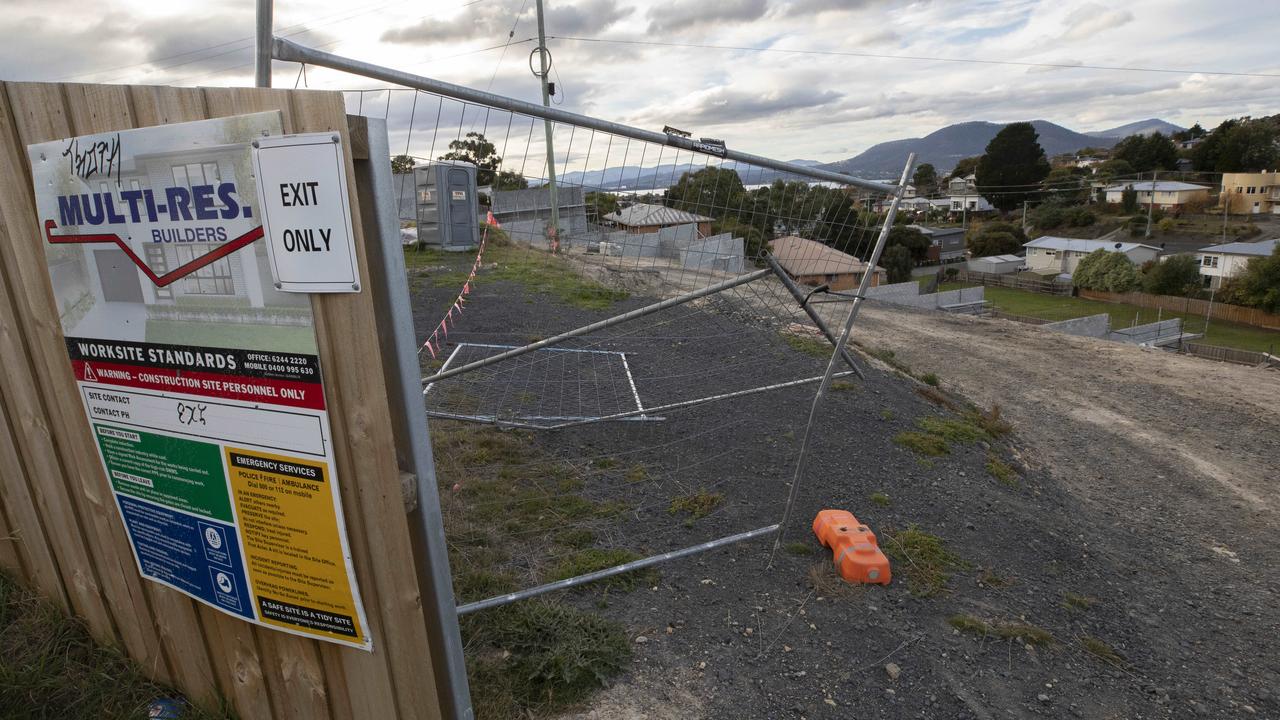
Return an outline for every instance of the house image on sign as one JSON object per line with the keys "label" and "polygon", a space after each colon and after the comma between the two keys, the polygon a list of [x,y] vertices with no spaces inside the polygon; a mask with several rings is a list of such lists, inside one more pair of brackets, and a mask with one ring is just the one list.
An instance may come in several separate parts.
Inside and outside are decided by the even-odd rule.
{"label": "house image on sign", "polygon": [[[310,306],[306,296],[283,293],[275,290],[264,242],[255,242],[163,287],[156,286],[121,248],[105,243],[50,246],[51,271],[62,316],[73,315],[76,327],[106,323],[126,329],[132,340],[146,340],[148,322],[257,322],[275,325],[302,325],[305,321],[288,312]],[[156,198],[164,199],[166,188],[186,188],[235,182],[239,203],[257,206],[248,152],[244,144],[202,146],[175,151],[126,155],[118,176],[64,181],[80,187],[59,187],[59,193],[109,193],[115,209],[128,208],[121,192],[151,190]],[[161,276],[210,252],[261,224],[255,209],[250,218],[172,221],[166,213],[153,222],[143,215],[138,222],[105,226],[73,225],[58,228],[57,234],[115,232],[154,273]],[[193,241],[187,231],[194,227],[223,227],[226,239]],[[221,211],[226,205],[214,194],[214,208]]]}
{"label": "house image on sign", "polygon": [[1040,274],[1073,274],[1081,259],[1098,250],[1122,253],[1137,266],[1158,258],[1161,250],[1157,247],[1136,243],[1043,236],[1023,244],[1026,250],[1025,263],[1027,270]]}
{"label": "house image on sign", "polygon": [[[799,283],[814,287],[825,284],[832,290],[845,290],[857,287],[868,270],[868,264],[851,255],[837,250],[819,242],[795,236],[786,236],[769,242],[771,253],[788,275]],[[871,283],[872,287],[882,284],[887,276],[884,269],[875,267]]]}
{"label": "house image on sign", "polygon": [[1269,257],[1280,243],[1280,238],[1254,242],[1236,242],[1211,246],[1200,249],[1197,253],[1200,273],[1204,288],[1213,289],[1220,289],[1225,279],[1241,274],[1251,259]]}

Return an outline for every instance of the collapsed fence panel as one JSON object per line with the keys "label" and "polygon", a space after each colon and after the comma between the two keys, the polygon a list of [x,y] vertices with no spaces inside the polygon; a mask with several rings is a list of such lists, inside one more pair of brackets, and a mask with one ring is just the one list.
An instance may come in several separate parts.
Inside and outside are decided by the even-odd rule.
{"label": "collapsed fence panel", "polygon": [[[19,533],[12,551],[0,551],[0,563],[10,567],[15,556],[23,577],[82,616],[95,638],[118,645],[157,679],[175,682],[191,699],[212,706],[221,696],[243,717],[412,718],[440,716],[404,509],[378,348],[378,320],[367,292],[303,299],[315,317],[339,475],[349,479],[341,488],[355,569],[368,610],[375,651],[367,653],[252,626],[197,605],[185,596],[140,578],[78,399],[54,305],[24,152],[27,144],[148,125],[276,110],[287,133],[322,131],[339,134],[350,148],[341,96],[334,93],[27,84],[7,83],[0,95],[0,346],[10,381],[0,391],[0,460],[9,468],[0,479],[0,524]],[[364,257],[364,240],[356,220],[356,243]],[[360,284],[369,284],[366,261]]]}

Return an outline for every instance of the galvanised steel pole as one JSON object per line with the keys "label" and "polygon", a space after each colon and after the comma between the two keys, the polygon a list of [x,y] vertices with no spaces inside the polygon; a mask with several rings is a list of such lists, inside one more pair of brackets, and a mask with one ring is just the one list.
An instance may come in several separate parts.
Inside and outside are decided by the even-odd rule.
{"label": "galvanised steel pole", "polygon": [[711,149],[691,138],[637,128],[552,107],[546,107],[353,59],[303,46],[289,40],[276,37],[272,46],[272,55],[275,59],[324,67],[489,107],[595,130],[641,141],[664,145],[782,172],[815,180],[839,183],[887,195],[895,193],[898,188],[891,184],[866,180],[819,168],[807,167],[727,148]]}
{"label": "galvanised steel pole", "polygon": [[271,87],[272,42],[273,38],[273,0],[257,0],[256,7],[256,29],[255,68],[255,87]]}

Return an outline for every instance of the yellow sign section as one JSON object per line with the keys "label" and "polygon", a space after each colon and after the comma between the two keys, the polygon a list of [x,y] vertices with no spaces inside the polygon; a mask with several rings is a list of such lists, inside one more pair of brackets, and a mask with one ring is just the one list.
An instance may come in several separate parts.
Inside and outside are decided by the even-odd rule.
{"label": "yellow sign section", "polygon": [[259,619],[264,623],[305,635],[325,637],[356,644],[366,644],[365,628],[361,627],[344,547],[327,465],[318,461],[226,447],[226,457],[249,579]]}

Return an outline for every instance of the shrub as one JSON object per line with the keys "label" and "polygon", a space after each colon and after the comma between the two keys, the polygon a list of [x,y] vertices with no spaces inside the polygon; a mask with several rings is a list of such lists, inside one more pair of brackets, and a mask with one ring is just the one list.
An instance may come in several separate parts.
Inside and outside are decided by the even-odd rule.
{"label": "shrub", "polygon": [[1157,227],[1160,232],[1166,234],[1175,230],[1177,226],[1176,220],[1170,217],[1166,217],[1157,222]]}
{"label": "shrub", "polygon": [[1109,292],[1128,292],[1138,284],[1138,272],[1129,259],[1121,253],[1100,249],[1093,252],[1081,260],[1072,276],[1073,284],[1078,287]]}
{"label": "shrub", "polygon": [[1201,286],[1199,266],[1194,255],[1176,255],[1156,263],[1145,272],[1142,278],[1143,289],[1148,293],[1160,295],[1184,295],[1197,291]]}

